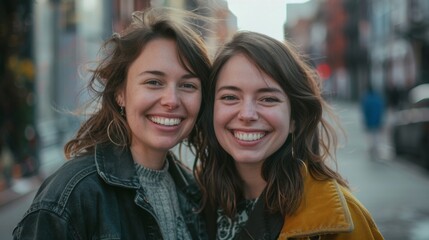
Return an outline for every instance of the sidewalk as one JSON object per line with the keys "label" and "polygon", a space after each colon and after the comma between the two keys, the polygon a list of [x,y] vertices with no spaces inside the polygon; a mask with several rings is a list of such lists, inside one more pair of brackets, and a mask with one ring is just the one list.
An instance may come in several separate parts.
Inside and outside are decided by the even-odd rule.
{"label": "sidewalk", "polygon": [[38,175],[24,178],[17,179],[13,179],[12,186],[0,192],[0,208],[15,200],[32,192],[38,189],[43,180],[57,169],[63,164],[64,160],[62,150],[62,146],[56,145],[41,149],[40,154],[41,164],[40,169]]}
{"label": "sidewalk", "polygon": [[[350,144],[361,147],[366,150],[363,152],[367,153],[368,149],[366,131],[362,121],[363,121],[362,113],[360,107],[360,102],[354,101],[338,100],[334,100],[329,103],[334,107],[335,113],[340,116],[346,111],[353,112],[352,117],[348,117],[340,119],[340,123],[343,127],[348,128],[347,136],[352,136],[361,135],[365,136],[363,142],[355,142],[350,139],[347,140],[349,145]],[[383,124],[379,138],[379,155],[377,160],[386,163],[394,160],[396,156],[394,151],[394,147],[392,141],[391,130],[392,124],[394,117],[394,112],[391,108],[386,108],[385,114],[383,118]],[[352,127],[348,127],[349,124],[354,126]],[[354,122],[358,123],[355,126],[354,123]]]}

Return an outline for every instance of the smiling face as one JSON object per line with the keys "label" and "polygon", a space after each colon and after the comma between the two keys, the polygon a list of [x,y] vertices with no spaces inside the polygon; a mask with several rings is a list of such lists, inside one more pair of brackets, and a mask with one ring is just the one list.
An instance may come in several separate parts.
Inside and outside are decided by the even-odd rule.
{"label": "smiling face", "polygon": [[248,165],[254,165],[261,167],[264,160],[266,159],[281,147],[286,140],[289,133],[293,131],[293,123],[290,118],[291,109],[288,97],[278,83],[261,71],[242,54],[238,54],[229,59],[220,71],[217,80],[215,92],[214,115],[214,128],[216,136],[220,144],[235,160],[237,167]]}
{"label": "smiling face", "polygon": [[134,160],[148,167],[157,168],[162,167],[164,157],[167,151],[189,135],[195,123],[201,104],[201,81],[185,69],[180,63],[175,42],[169,39],[157,38],[149,42],[138,57],[130,66],[124,88],[120,90],[117,96],[118,105],[125,107],[126,119],[132,132],[131,143],[131,150]]}

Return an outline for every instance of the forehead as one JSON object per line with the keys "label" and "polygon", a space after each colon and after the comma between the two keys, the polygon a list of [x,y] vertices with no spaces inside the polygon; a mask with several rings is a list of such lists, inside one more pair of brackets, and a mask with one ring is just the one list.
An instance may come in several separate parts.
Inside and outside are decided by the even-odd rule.
{"label": "forehead", "polygon": [[128,71],[128,75],[133,75],[138,74],[146,70],[154,70],[171,71],[176,66],[179,61],[176,48],[176,44],[174,40],[162,38],[156,38],[149,41],[141,50],[141,51],[137,57],[130,65]]}
{"label": "forehead", "polygon": [[161,59],[157,58],[158,59],[150,59],[150,63],[158,60],[162,63],[162,57],[166,57],[167,58],[173,56],[177,57],[177,48],[175,40],[171,39],[157,37],[159,38],[150,39],[141,50],[138,58],[147,57],[145,58],[150,58],[153,56],[161,57]]}
{"label": "forehead", "polygon": [[221,68],[217,77],[216,88],[227,85],[240,86],[243,88],[253,87],[262,88],[270,87],[271,88],[277,88],[282,91],[283,90],[276,80],[275,80],[264,72],[252,61],[245,55],[240,53],[231,57]]}

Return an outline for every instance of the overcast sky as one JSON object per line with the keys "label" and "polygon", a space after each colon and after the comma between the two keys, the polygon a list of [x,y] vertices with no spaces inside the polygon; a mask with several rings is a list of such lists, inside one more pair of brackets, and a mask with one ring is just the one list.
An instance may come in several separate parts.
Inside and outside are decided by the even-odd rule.
{"label": "overcast sky", "polygon": [[266,1],[258,0],[227,0],[229,8],[237,17],[238,28],[242,30],[249,30],[263,33],[282,41],[283,39],[283,26],[286,20],[286,12],[287,4],[298,3],[304,3],[311,0],[264,0]]}
{"label": "overcast sky", "polygon": [[266,34],[279,40],[283,40],[283,24],[285,23],[286,15],[286,0],[267,0],[263,1],[259,0],[227,0],[229,8],[237,17],[237,25],[240,30],[249,30],[258,32]]}

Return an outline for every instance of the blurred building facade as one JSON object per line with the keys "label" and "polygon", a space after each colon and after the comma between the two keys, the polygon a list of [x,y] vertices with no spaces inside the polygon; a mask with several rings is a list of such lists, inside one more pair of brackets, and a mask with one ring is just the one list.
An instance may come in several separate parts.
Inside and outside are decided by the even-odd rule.
{"label": "blurred building facade", "polygon": [[37,158],[37,134],[35,124],[35,96],[34,92],[35,70],[33,56],[32,37],[33,30],[31,24],[32,10],[31,1],[5,1],[0,1],[0,190],[4,189],[10,186],[14,177],[19,176],[23,176],[31,174],[37,170],[39,164]]}
{"label": "blurred building facade", "polygon": [[89,100],[90,96],[85,90],[88,78],[87,70],[94,66],[101,44],[115,32],[121,32],[130,22],[132,12],[145,9],[151,6],[165,6],[196,11],[199,14],[219,19],[208,26],[202,26],[204,38],[212,45],[210,49],[214,53],[216,46],[226,40],[236,28],[236,19],[227,7],[226,1],[222,0],[205,1],[199,0],[59,0],[22,1],[6,0],[1,3],[0,12],[1,18],[0,45],[1,49],[0,68],[1,103],[0,134],[0,191],[8,187],[15,178],[30,176],[38,173],[39,167],[48,164],[45,159],[39,159],[38,150],[51,147],[60,148],[75,133],[81,122],[81,117],[72,114]]}
{"label": "blurred building facade", "polygon": [[317,67],[322,66],[327,69],[329,74],[322,74],[326,94],[346,99],[357,100],[369,83],[385,95],[392,107],[400,107],[407,102],[406,96],[410,88],[421,83],[429,82],[428,74],[429,60],[428,48],[429,40],[429,2],[425,0],[329,0],[316,1],[312,0],[304,4],[287,4],[287,18],[285,26],[285,37],[291,39],[304,51]]}

